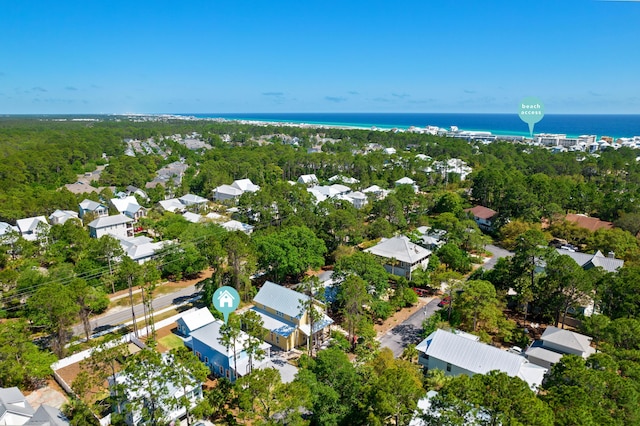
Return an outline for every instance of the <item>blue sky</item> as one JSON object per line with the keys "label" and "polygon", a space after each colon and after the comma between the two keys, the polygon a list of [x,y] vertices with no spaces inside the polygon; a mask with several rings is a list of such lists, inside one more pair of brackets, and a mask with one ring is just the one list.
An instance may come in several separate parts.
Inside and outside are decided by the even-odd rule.
{"label": "blue sky", "polygon": [[640,113],[640,25],[640,2],[602,2],[590,0],[548,0],[526,1],[503,0],[337,1],[243,1],[161,1],[100,1],[0,0],[0,114],[58,113],[275,112],[516,112],[519,99],[534,95],[544,101],[546,113]]}

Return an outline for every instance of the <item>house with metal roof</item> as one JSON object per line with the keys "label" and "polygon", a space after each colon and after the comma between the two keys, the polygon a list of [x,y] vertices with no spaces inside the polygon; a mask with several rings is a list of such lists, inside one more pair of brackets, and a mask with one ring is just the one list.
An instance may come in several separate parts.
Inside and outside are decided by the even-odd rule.
{"label": "house with metal roof", "polygon": [[15,386],[10,388],[0,388],[0,425],[23,425],[27,426],[34,425],[43,425],[58,426],[69,425],[68,419],[56,408],[43,404],[35,411],[20,390]]}
{"label": "house with metal roof", "polygon": [[0,236],[2,236],[15,232],[20,232],[18,228],[8,223],[4,222],[0,222]]}
{"label": "house with metal roof", "polygon": [[16,221],[17,226],[22,236],[26,240],[31,241],[35,241],[42,232],[47,230],[51,227],[44,216],[33,217],[20,219]]}
{"label": "house with metal roof", "polygon": [[79,216],[82,220],[87,213],[92,213],[96,217],[103,217],[109,215],[109,210],[107,206],[103,204],[89,199],[84,199],[79,205]]}
{"label": "house with metal roof", "polygon": [[135,196],[126,196],[122,198],[115,198],[110,200],[111,205],[120,213],[125,215],[135,220],[146,216],[146,209],[139,204]]}
{"label": "house with metal roof", "polygon": [[390,273],[396,275],[404,276],[411,281],[412,272],[419,268],[423,270],[427,268],[432,251],[411,242],[407,236],[397,236],[389,239],[384,238],[376,245],[365,250],[364,251],[383,258],[385,262],[384,267]]}
{"label": "house with metal roof", "polygon": [[239,231],[243,232],[247,234],[251,234],[253,232],[254,226],[240,222],[236,220],[231,220],[220,224],[223,228],[230,232]]}
{"label": "house with metal roof", "polygon": [[244,192],[257,192],[260,188],[260,186],[256,185],[249,179],[239,179],[241,180],[236,180],[230,185],[241,190]]}
{"label": "house with metal roof", "polygon": [[316,342],[321,342],[329,337],[330,326],[334,321],[324,313],[324,305],[315,299],[312,301],[317,312],[317,318],[313,323],[313,330],[311,330],[311,319],[308,311],[305,307],[310,298],[306,295],[267,280],[253,299],[254,305],[252,309],[262,318],[266,341],[286,351],[290,350],[298,346],[307,345],[312,338]]}
{"label": "house with metal roof", "polygon": [[203,326],[191,331],[191,340],[190,344],[194,353],[210,370],[214,375],[234,381],[236,376],[236,372],[235,365],[237,365],[237,376],[243,376],[249,373],[252,365],[254,369],[270,362],[270,352],[271,346],[263,341],[259,347],[265,352],[265,357],[259,360],[254,358],[250,361],[249,356],[243,348],[246,341],[249,337],[246,333],[241,332],[236,343],[235,347],[228,347],[220,342],[221,335],[220,330],[224,323],[220,320],[215,320]]}
{"label": "house with metal roof", "polygon": [[243,190],[233,186],[224,184],[217,187],[213,189],[213,200],[223,202],[228,201],[237,201],[241,197],[244,192]]}
{"label": "house with metal roof", "polygon": [[536,341],[526,350],[525,355],[530,362],[548,368],[559,361],[566,354],[571,354],[580,356],[585,359],[595,352],[595,348],[591,347],[591,337],[568,330],[558,328],[553,326],[548,326],[540,339]]}
{"label": "house with metal roof", "polygon": [[99,217],[88,224],[89,231],[91,238],[99,238],[105,235],[112,235],[121,238],[129,238],[134,236],[133,223],[133,219],[122,214],[115,215],[104,217]]}
{"label": "house with metal roof", "polygon": [[187,206],[180,201],[179,199],[175,198],[169,198],[171,199],[162,200],[158,202],[161,208],[165,211],[174,213],[179,212],[184,212]]}
{"label": "house with metal roof", "polygon": [[125,238],[120,235],[111,233],[113,234],[109,234],[118,240],[122,249],[127,256],[139,264],[142,264],[156,257],[157,253],[161,251],[170,242],[164,241],[154,242],[151,238],[144,236]]}
{"label": "house with metal roof", "polygon": [[318,185],[319,181],[315,174],[309,174],[305,175],[301,175],[296,182],[307,186],[311,186]]}
{"label": "house with metal roof", "polygon": [[535,389],[541,385],[544,377],[548,370],[527,360],[524,356],[506,351],[478,341],[478,337],[467,333],[453,332],[438,329],[431,334],[416,346],[419,353],[418,361],[426,370],[437,369],[444,371],[446,375],[454,376],[464,374],[471,376],[475,374],[485,374],[494,370],[502,371],[511,377],[518,377],[526,382],[530,388]]}
{"label": "house with metal roof", "polygon": [[199,205],[197,206],[205,205],[207,204],[209,200],[203,197],[193,194],[186,194],[181,197],[177,199],[184,205],[186,206]]}
{"label": "house with metal roof", "polygon": [[177,320],[176,320],[178,332],[188,338],[192,332],[215,321],[215,319],[208,308],[200,308],[182,316]]}
{"label": "house with metal roof", "polygon": [[51,214],[48,218],[51,225],[60,225],[64,224],[67,220],[72,219],[79,219],[79,215],[77,212],[68,210],[60,210],[58,209]]}
{"label": "house with metal roof", "polygon": [[611,251],[606,257],[599,250],[594,254],[590,254],[578,252],[561,248],[556,248],[559,255],[566,255],[570,257],[579,265],[586,270],[596,267],[601,267],[608,272],[616,272],[624,266],[624,260],[615,258],[615,254]]}

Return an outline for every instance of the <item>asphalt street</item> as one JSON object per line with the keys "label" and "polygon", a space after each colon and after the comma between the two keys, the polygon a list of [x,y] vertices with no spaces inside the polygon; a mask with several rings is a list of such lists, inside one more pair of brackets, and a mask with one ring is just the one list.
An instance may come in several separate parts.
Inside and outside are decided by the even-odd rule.
{"label": "asphalt street", "polygon": [[[132,320],[131,306],[124,306],[113,309],[111,309],[101,316],[92,318],[90,322],[92,329],[92,333],[99,332],[119,325]],[[157,297],[153,301],[154,312],[172,305],[179,304],[197,295],[198,291],[195,286],[191,286],[179,290],[173,293]],[[142,304],[134,305],[136,320],[144,319],[144,308]],[[84,336],[84,329],[81,323],[73,327],[73,335]]]}
{"label": "asphalt street", "polygon": [[440,298],[435,298],[424,307],[416,312],[400,324],[391,329],[380,338],[381,347],[389,347],[393,352],[395,357],[400,356],[407,345],[420,343],[420,335],[422,328],[422,322],[440,308],[436,305],[440,302]]}

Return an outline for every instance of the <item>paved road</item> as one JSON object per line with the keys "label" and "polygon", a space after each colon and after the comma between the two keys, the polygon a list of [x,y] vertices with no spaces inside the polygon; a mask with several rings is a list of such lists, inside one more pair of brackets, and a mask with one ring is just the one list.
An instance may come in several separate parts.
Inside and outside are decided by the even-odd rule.
{"label": "paved road", "polygon": [[486,249],[494,255],[490,260],[485,263],[483,267],[485,270],[489,270],[493,269],[499,258],[511,256],[515,253],[493,245],[486,245]]}
{"label": "paved road", "polygon": [[[108,311],[100,317],[92,318],[90,322],[92,329],[92,333],[97,332],[114,327],[118,325],[132,320],[131,306],[122,306]],[[180,303],[197,295],[198,291],[195,286],[186,287],[170,294],[164,295],[154,299],[153,304],[154,310],[157,311],[163,308]],[[136,304],[135,308],[136,321],[144,318],[144,309],[142,304]],[[84,336],[84,329],[81,324],[73,327],[73,335]]]}
{"label": "paved road", "polygon": [[400,356],[406,346],[412,343],[416,344],[420,342],[420,335],[422,328],[422,323],[424,319],[429,317],[436,311],[440,309],[437,305],[441,299],[436,298],[431,301],[423,308],[419,310],[400,324],[391,329],[380,338],[381,347],[389,347],[393,352],[396,357]]}

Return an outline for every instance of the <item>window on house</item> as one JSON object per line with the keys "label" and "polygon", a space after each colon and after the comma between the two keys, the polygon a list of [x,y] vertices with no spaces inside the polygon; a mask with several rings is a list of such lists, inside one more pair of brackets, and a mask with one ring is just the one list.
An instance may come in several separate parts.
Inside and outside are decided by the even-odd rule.
{"label": "window on house", "polygon": [[196,351],[196,355],[199,360],[203,359],[201,358],[201,354],[200,353]]}
{"label": "window on house", "polygon": [[224,373],[224,368],[221,366],[219,366],[219,371],[220,375],[223,375]]}
{"label": "window on house", "polygon": [[207,364],[209,363],[209,361],[208,357],[205,356],[204,363]]}
{"label": "window on house", "polygon": [[452,367],[450,363],[447,363],[446,367],[446,371],[449,372],[451,372],[451,367]]}
{"label": "window on house", "polygon": [[276,335],[276,343],[279,343],[279,335]]}

